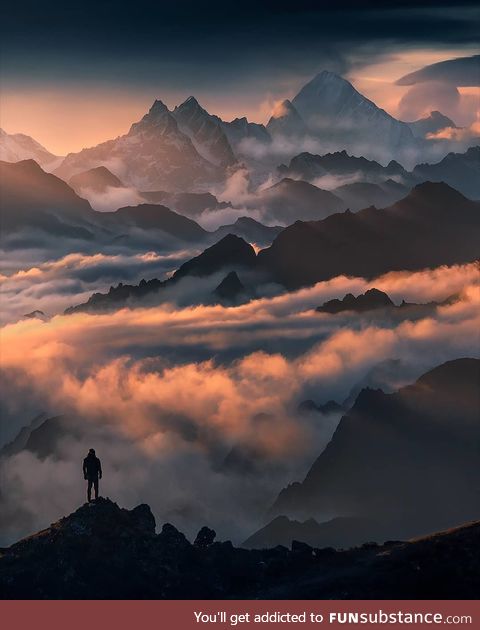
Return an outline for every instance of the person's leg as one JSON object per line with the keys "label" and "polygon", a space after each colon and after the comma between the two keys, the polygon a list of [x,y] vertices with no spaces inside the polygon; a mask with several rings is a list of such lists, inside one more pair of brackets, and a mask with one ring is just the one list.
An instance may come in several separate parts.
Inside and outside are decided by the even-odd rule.
{"label": "person's leg", "polygon": [[91,502],[91,498],[92,484],[93,482],[91,478],[88,478],[87,493],[87,498],[88,502]]}
{"label": "person's leg", "polygon": [[97,476],[94,481],[94,489],[95,499],[98,499],[99,484],[99,480]]}

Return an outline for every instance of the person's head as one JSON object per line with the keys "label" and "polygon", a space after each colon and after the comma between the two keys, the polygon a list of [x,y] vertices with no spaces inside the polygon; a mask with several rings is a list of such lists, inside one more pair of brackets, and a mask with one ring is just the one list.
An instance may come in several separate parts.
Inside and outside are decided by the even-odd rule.
{"label": "person's head", "polygon": [[94,456],[95,454],[95,449],[91,448],[89,450],[89,455],[90,455]]}

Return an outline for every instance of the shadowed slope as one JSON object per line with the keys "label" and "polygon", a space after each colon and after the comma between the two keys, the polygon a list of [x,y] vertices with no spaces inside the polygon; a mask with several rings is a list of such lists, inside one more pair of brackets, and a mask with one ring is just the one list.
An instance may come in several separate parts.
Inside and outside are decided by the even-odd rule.
{"label": "shadowed slope", "polygon": [[369,546],[344,552],[336,552],[331,549],[314,549],[305,544],[293,543],[291,551],[284,547],[259,551],[234,548],[230,542],[214,542],[215,532],[203,527],[193,546],[173,525],[165,524],[159,534],[155,534],[155,521],[148,505],[140,505],[129,512],[107,499],[100,499],[93,504],[86,504],[48,528],[3,550],[0,556],[0,592],[2,598],[15,599],[194,599],[259,598],[263,599],[306,598],[360,599],[365,598],[411,598],[432,599],[477,597],[480,581],[478,565],[480,558],[480,524],[476,523],[407,543],[388,544],[382,547]]}
{"label": "shadowed slope", "polygon": [[471,262],[478,257],[478,243],[480,239],[480,203],[469,200],[446,184],[426,182],[414,188],[408,196],[386,209],[367,208],[354,214],[349,212],[333,215],[317,222],[296,222],[279,234],[270,248],[261,251],[258,256],[259,265],[269,271],[275,279],[292,290],[340,275],[344,275],[371,278],[393,270],[414,270],[448,264]]}

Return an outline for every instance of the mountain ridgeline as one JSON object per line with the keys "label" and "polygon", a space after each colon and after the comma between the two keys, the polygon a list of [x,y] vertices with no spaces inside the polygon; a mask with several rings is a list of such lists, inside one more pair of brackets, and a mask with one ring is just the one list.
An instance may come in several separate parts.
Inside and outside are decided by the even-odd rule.
{"label": "mountain ridgeline", "polygon": [[372,278],[389,271],[404,270],[416,270],[440,265],[470,262],[478,258],[478,244],[480,235],[479,220],[480,203],[469,200],[446,184],[426,183],[416,186],[407,197],[386,209],[367,208],[356,213],[347,212],[335,214],[321,221],[302,222],[298,221],[280,233],[270,248],[261,251],[258,256],[258,266],[267,270],[276,280],[290,289],[295,289],[340,275],[358,276]]}
{"label": "mountain ridgeline", "polygon": [[96,294],[84,305],[80,305],[66,311],[91,310],[121,305],[120,296],[128,297],[132,306],[136,296],[143,296],[188,276],[206,276],[224,271],[229,272],[246,268],[258,274],[263,282],[266,278],[293,290],[341,275],[373,278],[390,271],[415,270],[438,266],[472,262],[478,258],[480,202],[470,201],[444,183],[426,183],[417,186],[407,197],[386,209],[367,208],[356,213],[346,212],[334,214],[321,221],[297,222],[279,233],[270,247],[262,250],[256,256],[254,249],[241,238],[230,234],[181,267],[170,280],[163,282],[159,280],[144,281],[137,287],[112,287],[108,294]]}
{"label": "mountain ridgeline", "polygon": [[332,72],[324,70],[307,83],[291,100],[285,99],[275,109],[267,125],[250,122],[244,117],[227,122],[208,112],[193,95],[171,110],[160,100],[156,100],[142,119],[134,123],[126,134],[61,158],[52,155],[32,138],[18,134],[10,135],[0,129],[0,158],[10,161],[35,159],[67,181],[81,172],[105,166],[126,185],[145,191],[166,190],[170,192],[205,192],[213,185],[223,180],[243,161],[255,170],[261,165],[260,172],[274,167],[280,147],[283,160],[293,158],[307,138],[323,147],[325,152],[336,152],[344,149],[353,154],[381,162],[393,157],[409,167],[422,160],[443,156],[461,143],[429,137],[446,128],[457,128],[454,122],[436,110],[423,119],[408,123],[398,120],[356,90],[350,82]]}
{"label": "mountain ridgeline", "polygon": [[184,278],[201,278],[210,276],[219,271],[249,270],[254,267],[256,260],[256,254],[252,246],[239,237],[229,233],[214,245],[208,248],[198,256],[187,261],[168,279],[163,281],[156,279],[147,281],[143,280],[137,285],[126,285],[121,283],[116,287],[111,287],[107,294],[94,293],[86,303],[71,307],[65,310],[65,314],[84,312],[107,311],[125,306],[135,306],[141,300],[153,294],[158,294],[161,300],[161,291],[174,285]]}
{"label": "mountain ridgeline", "polygon": [[370,544],[344,551],[315,548],[300,542],[293,542],[290,549],[281,546],[274,549],[250,550],[235,548],[230,541],[215,542],[216,532],[206,527],[201,529],[193,544],[171,524],[165,523],[158,535],[155,530],[155,520],[148,506],[143,504],[130,511],[121,508],[108,499],[100,499],[92,504],[87,504],[40,532],[0,551],[0,597],[7,599],[284,599],[387,599],[395,598],[424,599],[476,598],[480,586],[478,570],[480,542],[480,524],[476,522],[455,529],[408,542],[391,542],[382,546]]}
{"label": "mountain ridgeline", "polygon": [[[367,388],[362,390],[351,408],[342,418],[331,441],[313,464],[302,482],[291,484],[280,493],[269,513],[273,516],[279,515],[297,518],[315,518],[320,521],[343,517],[342,533],[337,529],[337,540],[340,546],[360,534],[370,540],[382,541],[394,537],[408,537],[447,527],[478,517],[479,491],[478,446],[480,442],[480,425],[478,413],[480,406],[480,359],[464,358],[450,361],[435,368],[420,377],[415,383],[390,394]],[[274,522],[262,532],[262,541],[266,541],[272,532],[271,544],[278,542],[278,523]],[[317,532],[316,544],[325,544],[332,540],[332,532],[321,528]],[[295,526],[284,521],[282,536],[292,535]]]}

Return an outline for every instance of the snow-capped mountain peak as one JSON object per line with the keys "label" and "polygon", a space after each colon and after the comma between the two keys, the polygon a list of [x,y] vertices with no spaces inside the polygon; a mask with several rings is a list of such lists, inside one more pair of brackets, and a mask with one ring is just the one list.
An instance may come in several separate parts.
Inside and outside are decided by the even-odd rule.
{"label": "snow-capped mountain peak", "polygon": [[209,114],[199,103],[195,97],[191,96],[173,110],[173,114],[181,130],[189,136],[200,154],[215,165],[223,167],[227,167],[236,163],[236,158],[222,126],[222,120],[216,116]]}
{"label": "snow-capped mountain peak", "polygon": [[0,128],[0,160],[11,162],[17,162],[23,160],[32,159],[48,170],[55,167],[59,162],[60,158],[51,153],[43,146],[30,136],[21,133],[11,134]]}
{"label": "snow-capped mountain peak", "polygon": [[363,95],[347,80],[332,72],[323,71],[306,84],[292,100],[292,104],[307,126],[310,132],[323,141],[330,151],[346,148],[351,152],[364,155],[369,158],[385,161],[385,156],[394,154],[403,157],[402,152],[409,153],[415,146],[416,141],[410,128],[406,123],[400,122]]}

